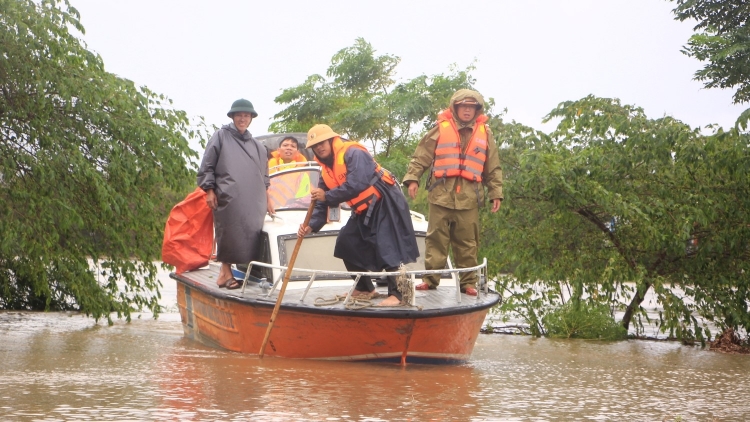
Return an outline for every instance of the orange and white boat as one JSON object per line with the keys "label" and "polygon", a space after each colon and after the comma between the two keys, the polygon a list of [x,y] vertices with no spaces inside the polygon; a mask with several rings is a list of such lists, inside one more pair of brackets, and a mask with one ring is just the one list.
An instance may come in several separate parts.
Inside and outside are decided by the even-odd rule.
{"label": "orange and white boat", "polygon": [[[424,272],[424,239],[427,227],[426,219],[420,214],[411,212],[421,259],[394,273],[348,273],[342,261],[333,257],[333,249],[339,230],[348,219],[350,211],[342,207],[329,213],[330,221],[318,233],[307,236],[302,242],[264,350],[264,356],[347,361],[390,361],[400,363],[461,363],[469,359],[489,309],[500,301],[500,296],[486,287],[486,261],[472,269],[447,269],[433,272],[441,274],[441,284],[437,290],[417,291],[412,289]],[[321,168],[312,163],[281,171],[271,175],[271,189],[288,193],[273,196],[277,215],[267,216],[263,231],[263,251],[259,260],[249,263],[247,271],[235,273],[244,280],[242,289],[230,290],[219,288],[216,283],[219,266],[213,263],[203,269],[170,276],[177,281],[177,300],[186,337],[208,345],[242,353],[258,354],[262,346],[290,257],[297,242],[296,230],[304,220],[309,204],[309,186],[317,186]],[[408,303],[393,307],[374,307],[380,299],[365,301],[350,297],[355,285],[351,275],[370,275],[374,279],[387,274],[398,275],[407,290]],[[480,280],[479,295],[469,297],[458,290],[458,272],[478,271]],[[384,299],[388,287],[377,287]]]}

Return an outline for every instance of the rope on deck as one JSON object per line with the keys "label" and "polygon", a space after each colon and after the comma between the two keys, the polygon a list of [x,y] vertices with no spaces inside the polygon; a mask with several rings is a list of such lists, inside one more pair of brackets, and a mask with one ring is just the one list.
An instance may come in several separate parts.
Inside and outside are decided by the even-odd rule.
{"label": "rope on deck", "polygon": [[[345,306],[345,308],[351,310],[356,310],[363,309],[374,305],[371,300],[367,299],[352,297],[349,302]],[[316,298],[314,302],[314,306],[328,306],[337,304],[338,302],[342,302],[346,299],[347,295],[343,294],[344,295],[336,295],[332,298],[328,299],[321,297]]]}
{"label": "rope on deck", "polygon": [[[398,306],[407,306],[412,302],[414,291],[412,286],[413,282],[407,274],[407,267],[402,263],[399,268],[399,274],[396,279],[397,289],[402,295],[402,299]],[[373,291],[374,295],[368,298],[360,298],[352,296],[349,302],[346,303],[345,308],[351,310],[357,310],[366,308],[374,305],[372,299],[384,296]],[[347,294],[339,294],[330,299],[319,297],[314,300],[314,306],[330,306],[346,300]],[[417,308],[421,310],[422,307]]]}

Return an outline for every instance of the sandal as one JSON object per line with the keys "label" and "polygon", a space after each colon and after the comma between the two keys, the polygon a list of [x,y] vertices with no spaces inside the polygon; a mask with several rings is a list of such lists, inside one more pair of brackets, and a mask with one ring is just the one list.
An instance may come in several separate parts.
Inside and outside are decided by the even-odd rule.
{"label": "sandal", "polygon": [[238,289],[242,287],[242,283],[235,279],[231,279],[223,286],[228,290],[233,290]]}
{"label": "sandal", "polygon": [[224,283],[219,283],[217,280],[217,286],[220,288],[224,288],[234,280],[234,278],[227,278],[227,279],[222,282]]}

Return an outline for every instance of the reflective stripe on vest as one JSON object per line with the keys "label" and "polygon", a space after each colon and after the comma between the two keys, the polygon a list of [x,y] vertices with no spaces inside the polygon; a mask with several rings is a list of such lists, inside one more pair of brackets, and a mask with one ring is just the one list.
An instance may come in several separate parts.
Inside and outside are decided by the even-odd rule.
{"label": "reflective stripe on vest", "polygon": [[468,180],[478,182],[482,182],[482,174],[487,155],[487,131],[485,123],[488,118],[484,115],[480,115],[476,120],[473,132],[469,140],[465,155],[461,153],[461,140],[450,110],[445,110],[438,115],[439,136],[437,142],[433,167],[433,174],[435,178],[456,177],[462,177]]}
{"label": "reflective stripe on vest", "polygon": [[[323,171],[321,173],[325,183],[330,190],[340,186],[346,182],[347,169],[344,159],[346,151],[350,148],[358,148],[370,154],[365,147],[357,142],[352,141],[344,142],[339,137],[335,137],[332,142],[332,152],[334,159],[333,168],[330,168],[316,157],[314,158],[321,166]],[[379,178],[392,186],[395,182],[393,176],[376,162],[376,167],[375,172],[370,181],[370,186],[362,192],[356,197],[346,202],[356,213],[360,214],[381,197],[380,193],[373,185]]]}

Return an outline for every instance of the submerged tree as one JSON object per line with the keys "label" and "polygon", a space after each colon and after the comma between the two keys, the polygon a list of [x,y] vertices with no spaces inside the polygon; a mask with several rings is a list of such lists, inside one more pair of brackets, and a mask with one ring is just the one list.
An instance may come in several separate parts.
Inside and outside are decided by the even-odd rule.
{"label": "submerged tree", "polygon": [[271,130],[278,132],[306,131],[316,123],[325,123],[354,139],[370,142],[373,150],[387,160],[392,155],[409,156],[413,151],[415,138],[433,124],[440,109],[446,107],[452,93],[461,88],[471,88],[475,81],[470,75],[473,65],[464,70],[453,69],[449,75],[420,76],[404,82],[397,83],[394,78],[400,58],[390,55],[376,55],[375,49],[360,37],[353,46],[342,49],[333,56],[325,77],[317,74],[309,76],[301,85],[286,89],[274,100],[280,104],[287,104],[286,108],[274,116],[276,120],[271,126]]}
{"label": "submerged tree", "polygon": [[193,182],[188,163],[197,154],[190,149],[186,137],[194,136],[184,112],[171,109],[168,99],[105,71],[101,57],[89,51],[71,31],[83,32],[77,11],[66,1],[0,0],[0,121],[0,308],[47,310],[77,309],[97,319],[114,312],[129,319],[132,310],[147,308],[157,315],[159,290],[153,261],[158,260],[165,217],[170,207]]}
{"label": "submerged tree", "polygon": [[607,305],[615,308],[624,303],[621,324],[627,329],[637,316],[647,316],[642,305],[649,290],[663,309],[659,317],[662,329],[677,337],[704,337],[706,332],[696,315],[733,328],[749,329],[750,279],[750,199],[750,160],[747,137],[734,130],[705,136],[670,117],[653,120],[646,117],[640,108],[622,105],[616,100],[591,97],[564,103],[552,111],[547,119],[561,119],[557,129],[550,136],[511,126],[506,130],[511,146],[504,157],[508,176],[501,216],[488,226],[489,247],[500,259],[500,269],[511,269],[513,274],[503,278],[500,286],[513,294],[504,304],[506,310],[517,310],[540,333],[543,315],[568,300]]}

